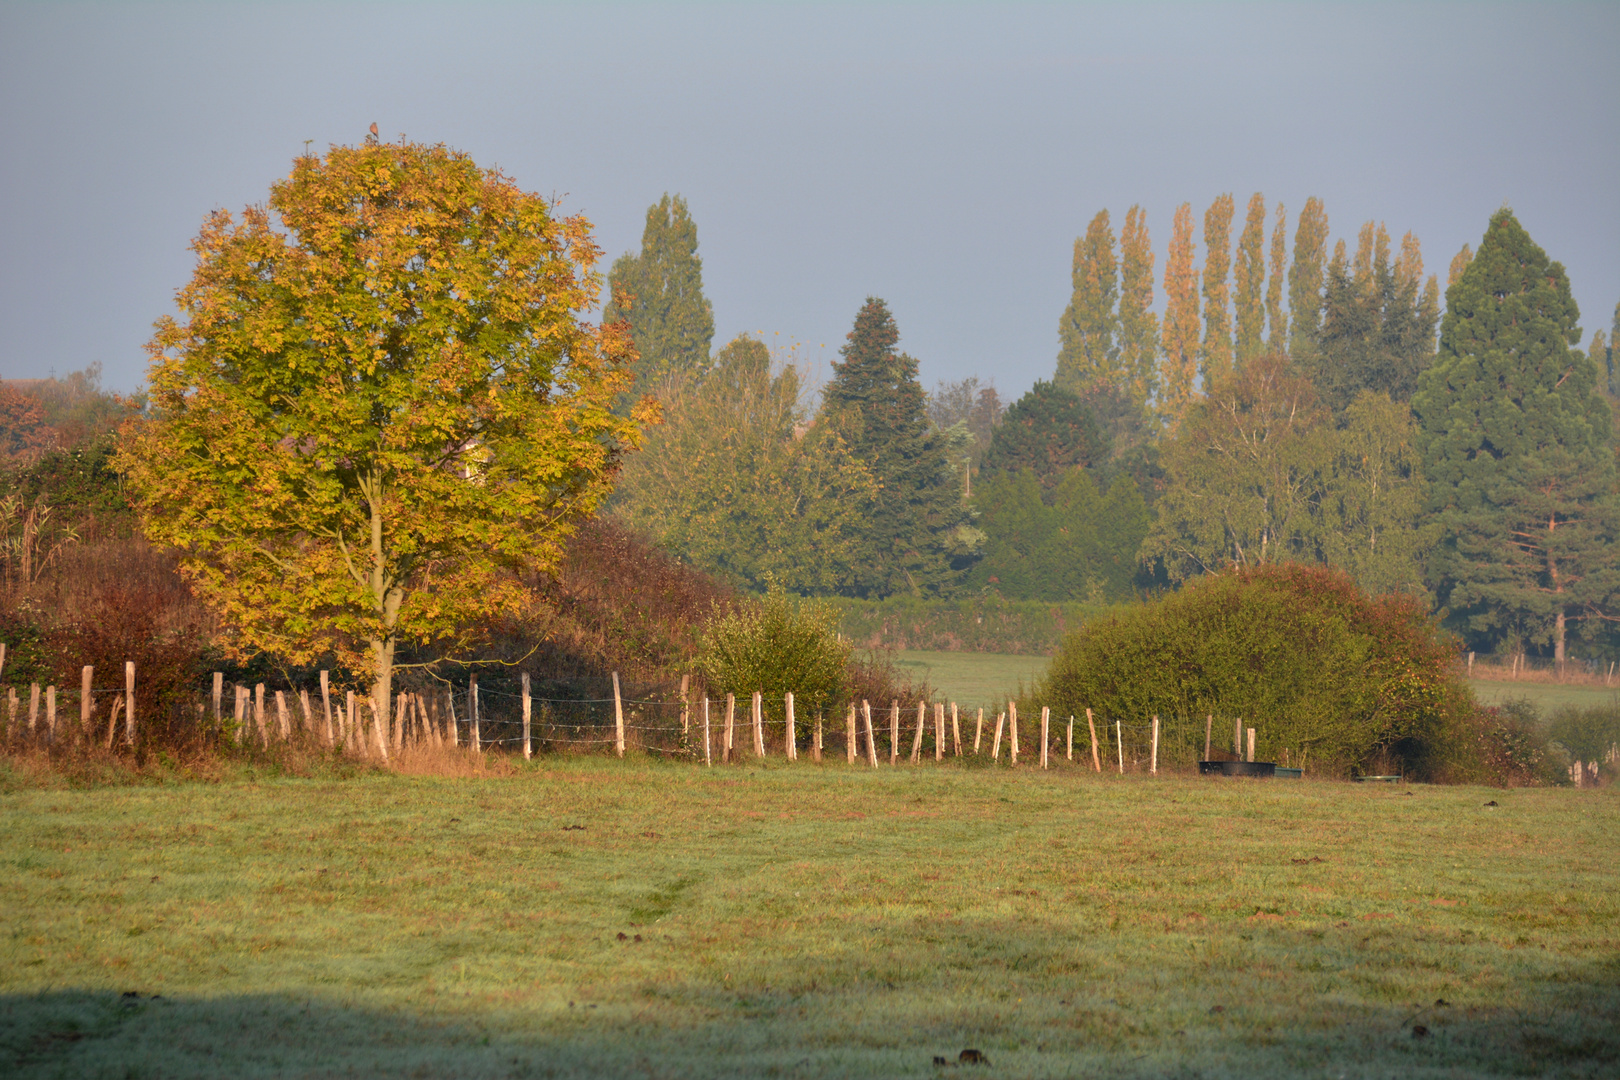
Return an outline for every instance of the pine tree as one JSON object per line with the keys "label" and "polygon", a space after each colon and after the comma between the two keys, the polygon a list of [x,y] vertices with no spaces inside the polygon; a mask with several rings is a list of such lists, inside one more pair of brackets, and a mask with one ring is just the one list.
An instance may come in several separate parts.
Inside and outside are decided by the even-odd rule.
{"label": "pine tree", "polygon": [[704,296],[696,226],[682,197],[666,194],[647,211],[640,255],[625,254],[615,261],[609,275],[610,299],[603,309],[603,325],[627,318],[640,358],[636,368],[638,390],[652,388],[672,375],[701,372],[707,367],[714,328],[712,306]]}
{"label": "pine tree", "polygon": [[979,470],[982,482],[995,475],[1029,471],[1043,488],[1053,488],[1066,473],[1078,467],[1098,468],[1108,456],[1108,445],[1091,410],[1086,407],[1081,398],[1052,382],[1038,380],[1033,388],[1011,406],[996,427]]}
{"label": "pine tree", "polygon": [[1435,324],[1438,317],[1438,288],[1432,277],[1427,287],[1422,284],[1423,261],[1417,238],[1409,232],[1403,239],[1399,257],[1391,264],[1388,231],[1380,224],[1369,222],[1361,228],[1354,264],[1347,263],[1340,244],[1328,271],[1316,351],[1300,365],[1340,419],[1364,389],[1384,393],[1398,402],[1408,401],[1416,387],[1418,376],[1432,362]]}
{"label": "pine tree", "polygon": [[1270,275],[1267,286],[1266,305],[1270,330],[1268,345],[1270,352],[1285,353],[1288,348],[1288,319],[1282,305],[1287,269],[1286,214],[1284,205],[1279,202],[1276,207],[1270,254]]}
{"label": "pine tree", "polygon": [[1199,322],[1196,269],[1194,265],[1191,204],[1183,203],[1176,211],[1164,278],[1167,301],[1161,341],[1162,366],[1159,381],[1159,404],[1163,422],[1172,429],[1179,425],[1191,402],[1197,369]]}
{"label": "pine tree", "polygon": [[971,561],[976,541],[960,499],[943,434],[934,429],[928,418],[926,396],[917,378],[917,360],[895,350],[900,333],[883,300],[870,296],[859,312],[824,394],[826,423],[872,471],[881,486],[866,532],[857,540],[854,575],[838,589],[847,596],[882,597],[901,592],[936,595],[950,589],[960,577],[959,569]]}
{"label": "pine tree", "polygon": [[1228,304],[1229,298],[1228,275],[1230,260],[1230,227],[1234,211],[1233,197],[1229,193],[1219,196],[1206,212],[1204,222],[1205,265],[1203,274],[1204,334],[1200,355],[1202,380],[1207,387],[1233,370],[1231,325]]}
{"label": "pine tree", "polygon": [[1579,348],[1578,312],[1562,265],[1550,261],[1507,208],[1494,214],[1480,248],[1447,292],[1438,357],[1421,379],[1411,407],[1418,418],[1433,508],[1439,512],[1444,538],[1430,566],[1443,602],[1476,633],[1550,643],[1555,659],[1564,660],[1569,622],[1620,617],[1620,571],[1613,554],[1620,542],[1620,508],[1616,505],[1610,409],[1596,392],[1600,374]]}
{"label": "pine tree", "polygon": [[1073,392],[1081,392],[1099,384],[1117,388],[1122,382],[1118,368],[1119,350],[1115,340],[1119,322],[1114,309],[1118,298],[1118,267],[1115,252],[1115,241],[1107,209],[1094,216],[1084,237],[1075,240],[1072,275],[1072,297],[1060,321],[1061,348],[1057,363],[1056,382]]}
{"label": "pine tree", "polygon": [[1255,192],[1249,201],[1244,228],[1240,238],[1235,260],[1234,271],[1236,325],[1235,360],[1238,367],[1264,350],[1265,311],[1264,303],[1265,285],[1265,203],[1261,193]]}
{"label": "pine tree", "polygon": [[1121,238],[1121,286],[1119,304],[1119,366],[1129,398],[1138,411],[1146,411],[1148,399],[1157,391],[1156,367],[1158,320],[1152,309],[1154,298],[1154,257],[1144,211],[1137,205],[1128,210]]}
{"label": "pine tree", "polygon": [[1328,232],[1328,218],[1320,200],[1311,196],[1300,216],[1296,228],[1292,267],[1289,273],[1289,298],[1290,316],[1289,353],[1298,361],[1309,362],[1315,355],[1320,324]]}

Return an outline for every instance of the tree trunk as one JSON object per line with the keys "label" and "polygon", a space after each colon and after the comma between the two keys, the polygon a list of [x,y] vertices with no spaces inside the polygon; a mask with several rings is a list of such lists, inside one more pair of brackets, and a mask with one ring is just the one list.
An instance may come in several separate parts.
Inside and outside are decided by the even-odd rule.
{"label": "tree trunk", "polygon": [[1560,677],[1562,677],[1566,658],[1566,616],[1564,611],[1560,609],[1555,616],[1554,639],[1554,657]]}

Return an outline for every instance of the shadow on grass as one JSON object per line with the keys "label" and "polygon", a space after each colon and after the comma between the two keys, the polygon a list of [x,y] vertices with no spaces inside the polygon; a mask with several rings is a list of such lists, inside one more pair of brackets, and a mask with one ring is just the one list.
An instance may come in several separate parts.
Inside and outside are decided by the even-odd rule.
{"label": "shadow on grass", "polygon": [[[1307,1003],[1291,1018],[1248,1008],[1240,1001],[1211,1009],[1202,1000],[1182,1008],[1132,1009],[1101,987],[1058,1002],[1021,1001],[1018,1036],[996,1033],[988,1015],[964,1023],[959,1010],[860,989],[866,1008],[894,1018],[880,1035],[868,1024],[826,1024],[846,1007],[840,992],[761,991],[700,994],[702,1019],[662,1023],[645,1009],[611,1006],[499,1012],[484,1020],[395,1011],[359,1008],[325,999],[266,995],[190,998],[70,990],[0,996],[0,1074],[19,1077],[119,1078],[252,1077],[760,1077],[945,1076],[995,1077],[1466,1076],[1613,1076],[1620,1067],[1620,994],[1615,963],[1603,963],[1547,988],[1534,1011],[1437,1002],[1419,1007],[1314,1009]],[[982,1048],[989,1064],[971,1067],[954,1063],[959,1047]]]}

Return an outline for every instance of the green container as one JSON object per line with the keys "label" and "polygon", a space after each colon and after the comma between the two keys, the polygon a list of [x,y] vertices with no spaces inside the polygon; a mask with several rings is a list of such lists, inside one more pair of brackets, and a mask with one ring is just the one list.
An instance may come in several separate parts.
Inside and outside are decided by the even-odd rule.
{"label": "green container", "polygon": [[1273,773],[1274,778],[1301,779],[1304,771],[1300,768],[1294,768],[1281,766],[1277,766]]}

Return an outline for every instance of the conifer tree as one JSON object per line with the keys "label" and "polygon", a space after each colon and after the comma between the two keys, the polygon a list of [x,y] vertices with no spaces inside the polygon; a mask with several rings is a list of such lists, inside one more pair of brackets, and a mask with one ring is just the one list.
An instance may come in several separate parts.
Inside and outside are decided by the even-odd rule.
{"label": "conifer tree", "polygon": [[1179,425],[1191,402],[1197,369],[1199,318],[1197,288],[1197,273],[1194,263],[1191,208],[1184,202],[1175,213],[1164,281],[1167,299],[1161,342],[1162,365],[1159,380],[1159,403],[1163,422],[1172,429]]}
{"label": "conifer tree", "polygon": [[1289,273],[1289,303],[1290,327],[1288,352],[1298,361],[1309,361],[1315,354],[1321,318],[1322,294],[1326,264],[1326,246],[1329,229],[1327,215],[1319,199],[1312,197],[1307,200],[1296,227],[1292,267]]}
{"label": "conifer tree", "polygon": [[697,230],[682,196],[666,194],[647,211],[640,255],[625,254],[615,261],[609,275],[610,298],[602,313],[603,326],[627,318],[640,359],[636,367],[638,389],[647,389],[672,375],[702,371],[707,367],[714,328],[712,307],[703,294],[701,258],[697,255]]}
{"label": "conifer tree", "polygon": [[1588,357],[1598,370],[1600,383],[1608,390],[1610,386],[1609,378],[1611,374],[1609,364],[1609,358],[1606,338],[1603,330],[1596,330],[1587,351]]}
{"label": "conifer tree", "polygon": [[1430,566],[1443,602],[1475,632],[1498,638],[1520,636],[1551,645],[1555,660],[1564,660],[1570,621],[1583,620],[1590,634],[1594,623],[1619,617],[1620,568],[1613,555],[1620,542],[1620,507],[1616,507],[1610,409],[1597,393],[1598,369],[1579,349],[1578,312],[1563,268],[1536,245],[1506,207],[1494,214],[1480,248],[1447,292],[1438,357],[1422,378],[1411,405],[1419,421],[1432,507],[1439,512],[1444,538]]}
{"label": "conifer tree", "polygon": [[981,480],[987,480],[996,474],[1029,471],[1043,489],[1051,489],[1074,468],[1096,468],[1107,458],[1108,446],[1093,414],[1076,395],[1049,381],[1037,381],[1032,389],[1008,408],[1001,422],[996,427],[980,467]]}
{"label": "conifer tree", "polygon": [[947,453],[946,437],[928,420],[926,395],[917,379],[917,360],[896,351],[900,333],[884,301],[869,296],[858,314],[824,394],[826,422],[868,466],[881,486],[866,531],[856,540],[852,575],[838,590],[846,595],[881,597],[903,592],[931,596],[950,590],[974,555],[977,534],[969,525]]}
{"label": "conifer tree", "polygon": [[1219,196],[1206,212],[1204,222],[1205,265],[1203,275],[1204,319],[1204,335],[1200,355],[1203,380],[1206,387],[1233,370],[1228,277],[1230,262],[1230,227],[1234,211],[1233,197],[1228,193]]}
{"label": "conifer tree", "polygon": [[1158,321],[1152,307],[1154,300],[1154,257],[1144,211],[1137,205],[1128,210],[1121,238],[1121,285],[1119,305],[1119,365],[1130,401],[1140,412],[1157,389],[1156,368]]}
{"label": "conifer tree", "polygon": [[1453,258],[1449,266],[1447,287],[1448,289],[1458,281],[1473,258],[1471,246],[1465,243],[1461,250]]}
{"label": "conifer tree", "polygon": [[1265,247],[1264,242],[1265,206],[1262,194],[1256,191],[1249,201],[1244,229],[1240,237],[1234,265],[1235,306],[1236,320],[1235,361],[1238,366],[1262,353],[1264,346],[1265,314]]}
{"label": "conifer tree", "polygon": [[1115,311],[1118,294],[1118,266],[1115,251],[1115,240],[1107,210],[1100,211],[1092,220],[1084,237],[1075,240],[1072,275],[1073,294],[1060,322],[1061,347],[1057,365],[1056,382],[1075,393],[1100,385],[1117,388],[1121,384],[1116,337],[1118,321]]}
{"label": "conifer tree", "polygon": [[1282,304],[1287,269],[1286,214],[1284,205],[1279,202],[1276,207],[1270,254],[1270,274],[1267,286],[1266,305],[1270,330],[1268,342],[1269,351],[1284,354],[1288,348],[1288,320]]}

